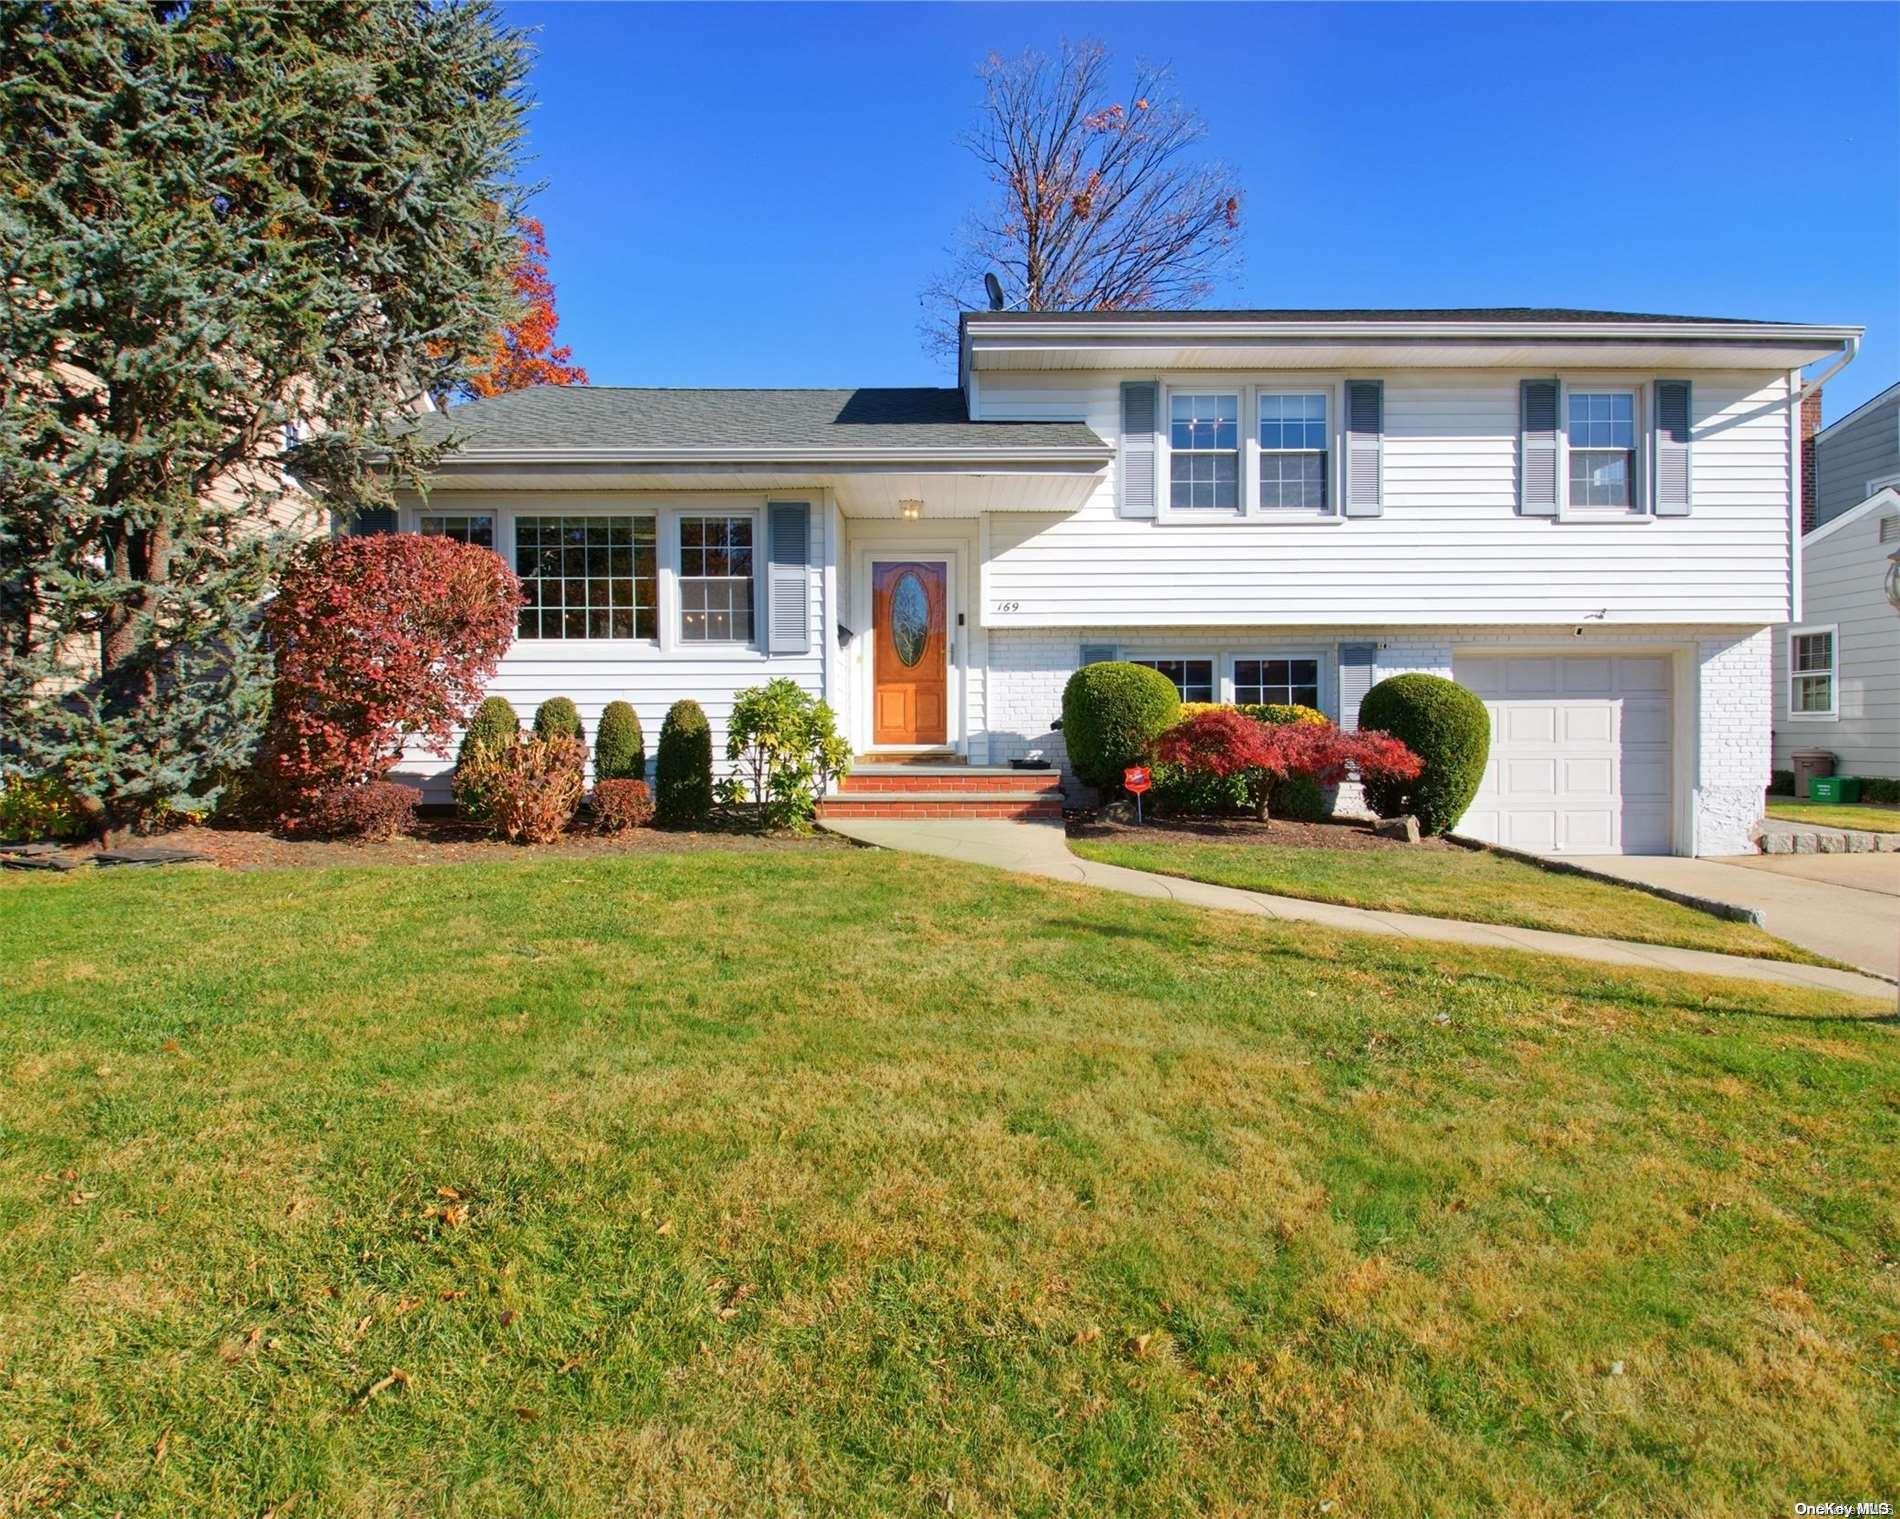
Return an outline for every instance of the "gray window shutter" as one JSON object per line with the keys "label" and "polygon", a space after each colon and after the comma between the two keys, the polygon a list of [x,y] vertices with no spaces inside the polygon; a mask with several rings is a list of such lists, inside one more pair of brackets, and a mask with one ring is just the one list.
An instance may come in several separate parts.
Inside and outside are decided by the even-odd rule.
{"label": "gray window shutter", "polygon": [[1124,382],[1121,387],[1121,431],[1117,470],[1117,513],[1123,518],[1152,518],[1156,517],[1159,408],[1159,382]]}
{"label": "gray window shutter", "polygon": [[1372,643],[1343,643],[1338,646],[1339,676],[1339,728],[1349,732],[1358,730],[1360,704],[1375,682],[1377,645]]}
{"label": "gray window shutter", "polygon": [[1677,517],[1690,515],[1692,488],[1691,434],[1692,428],[1692,383],[1685,380],[1661,380],[1654,386],[1655,432],[1654,462],[1655,480],[1655,516]]}
{"label": "gray window shutter", "polygon": [[1528,516],[1554,517],[1558,515],[1559,491],[1559,388],[1556,380],[1526,380],[1520,384],[1520,406],[1519,513]]}
{"label": "gray window shutter", "polygon": [[1118,651],[1116,646],[1103,644],[1085,644],[1080,645],[1079,658],[1079,666],[1086,666],[1096,663],[1113,662],[1117,657]]}
{"label": "gray window shutter", "polygon": [[398,531],[397,513],[392,509],[376,509],[356,512],[350,520],[349,530],[350,536],[371,536],[392,534]]}
{"label": "gray window shutter", "polygon": [[1382,512],[1383,381],[1348,381],[1346,385],[1346,477],[1344,493],[1344,514],[1348,517],[1378,517]]}
{"label": "gray window shutter", "polygon": [[810,506],[805,503],[776,502],[768,504],[767,654],[804,654],[810,650]]}

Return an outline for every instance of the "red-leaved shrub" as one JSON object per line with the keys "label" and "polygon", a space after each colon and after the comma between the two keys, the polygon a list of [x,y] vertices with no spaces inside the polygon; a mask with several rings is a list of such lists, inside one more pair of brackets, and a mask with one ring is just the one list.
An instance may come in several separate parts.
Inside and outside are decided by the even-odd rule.
{"label": "red-leaved shrub", "polygon": [[1153,759],[1179,768],[1191,776],[1241,777],[1261,821],[1268,819],[1268,803],[1274,783],[1293,777],[1305,777],[1322,786],[1336,784],[1352,770],[1366,776],[1416,777],[1421,763],[1403,744],[1385,734],[1373,731],[1345,733],[1329,723],[1263,723],[1232,709],[1220,708],[1198,712],[1163,733],[1153,744]]}
{"label": "red-leaved shrub", "polygon": [[515,843],[548,843],[559,837],[571,821],[582,799],[586,749],[581,741],[563,733],[544,736],[530,735],[502,745],[482,749],[464,760],[464,766],[471,769],[471,780],[488,800],[488,820],[496,833]]}
{"label": "red-leaved shrub", "polygon": [[604,832],[613,833],[644,826],[652,820],[654,813],[654,802],[646,781],[626,778],[610,778],[597,781],[591,799],[592,809],[597,826]]}
{"label": "red-leaved shrub", "polygon": [[264,616],[277,667],[262,763],[281,817],[297,828],[326,791],[380,777],[399,756],[405,739],[417,738],[445,756],[454,730],[464,724],[513,637],[521,593],[518,579],[492,551],[437,536],[398,534],[318,540],[297,552]]}
{"label": "red-leaved shrub", "polygon": [[318,796],[304,820],[304,831],[321,837],[357,839],[381,843],[414,831],[418,794],[413,788],[385,780],[376,780],[334,787]]}

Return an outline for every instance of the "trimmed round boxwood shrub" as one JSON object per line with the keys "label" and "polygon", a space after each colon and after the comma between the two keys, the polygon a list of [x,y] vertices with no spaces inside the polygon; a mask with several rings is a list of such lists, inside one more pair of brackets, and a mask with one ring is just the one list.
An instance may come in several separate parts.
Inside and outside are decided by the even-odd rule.
{"label": "trimmed round boxwood shrub", "polygon": [[452,782],[453,795],[459,810],[467,817],[487,818],[490,799],[479,782],[478,767],[471,768],[470,759],[479,752],[500,750],[517,741],[520,735],[519,717],[511,704],[502,696],[490,696],[483,700],[462,737]]}
{"label": "trimmed round boxwood shrub", "polygon": [[657,750],[656,819],[664,826],[702,828],[710,817],[713,800],[711,727],[698,703],[684,698],[671,706],[662,724]]}
{"label": "trimmed round boxwood shrub", "polygon": [[645,781],[646,761],[643,732],[635,709],[628,702],[616,700],[603,709],[597,729],[594,753],[594,773],[596,782],[623,779]]}
{"label": "trimmed round boxwood shrub", "polygon": [[1111,793],[1119,792],[1124,768],[1142,762],[1153,740],[1177,720],[1181,703],[1174,683],[1155,669],[1124,662],[1101,662],[1078,669],[1066,683],[1062,704],[1063,734],[1071,766],[1080,780]]}
{"label": "trimmed round boxwood shrub", "polygon": [[574,703],[563,695],[543,701],[537,709],[533,724],[534,735],[541,738],[570,737],[584,742],[584,732],[580,716]]}
{"label": "trimmed round boxwood shrub", "polygon": [[1450,680],[1424,673],[1392,676],[1374,686],[1360,702],[1359,728],[1382,731],[1403,742],[1424,764],[1417,780],[1368,779],[1363,786],[1368,804],[1380,817],[1416,816],[1422,833],[1438,835],[1454,827],[1467,810],[1483,778],[1490,741],[1490,718],[1479,696]]}

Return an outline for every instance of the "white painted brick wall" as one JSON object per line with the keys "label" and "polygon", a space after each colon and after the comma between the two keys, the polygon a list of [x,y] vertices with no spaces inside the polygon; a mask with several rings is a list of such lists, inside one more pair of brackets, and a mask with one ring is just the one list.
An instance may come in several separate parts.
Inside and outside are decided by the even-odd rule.
{"label": "white painted brick wall", "polygon": [[[1061,736],[1048,725],[1060,715],[1062,691],[1085,643],[1137,647],[1145,654],[1203,655],[1367,641],[1379,643],[1377,678],[1414,671],[1452,677],[1455,650],[1569,643],[1567,628],[1452,627],[1424,630],[1257,628],[1166,630],[1103,627],[1086,631],[990,629],[987,722],[990,761],[999,763],[1037,751],[1064,767],[1065,781],[1073,785]],[[1749,853],[1768,775],[1771,713],[1770,630],[1666,626],[1590,630],[1574,643],[1578,651],[1623,646],[1692,646],[1697,720],[1693,726],[1694,850],[1702,854]],[[1336,666],[1326,676],[1328,714],[1337,719]],[[1350,787],[1340,797],[1341,810],[1357,810]]]}

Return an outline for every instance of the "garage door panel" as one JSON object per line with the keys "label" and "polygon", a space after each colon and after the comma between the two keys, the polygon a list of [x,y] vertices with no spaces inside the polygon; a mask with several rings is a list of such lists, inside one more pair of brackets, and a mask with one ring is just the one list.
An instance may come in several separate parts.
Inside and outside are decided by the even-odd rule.
{"label": "garage door panel", "polygon": [[1457,679],[1482,695],[1492,720],[1493,746],[1480,790],[1459,829],[1471,836],[1530,851],[1577,854],[1666,851],[1670,845],[1673,773],[1671,749],[1674,715],[1670,692],[1671,661],[1664,655],[1474,656],[1457,660]]}
{"label": "garage door panel", "polygon": [[1670,702],[1665,698],[1626,698],[1622,702],[1621,737],[1625,745],[1651,745],[1665,747],[1669,744],[1673,717]]}
{"label": "garage door panel", "polygon": [[1614,662],[1608,658],[1566,658],[1556,662],[1559,666],[1560,688],[1565,695],[1585,695],[1606,696],[1613,693],[1614,686]]}
{"label": "garage door panel", "polygon": [[1601,701],[1587,705],[1569,704],[1561,709],[1561,731],[1566,745],[1600,745],[1612,742],[1615,737],[1615,708],[1607,702]]}
{"label": "garage door panel", "polygon": [[1512,703],[1502,707],[1501,714],[1502,721],[1493,727],[1505,744],[1553,744],[1556,740],[1558,717],[1554,708],[1544,704]]}

